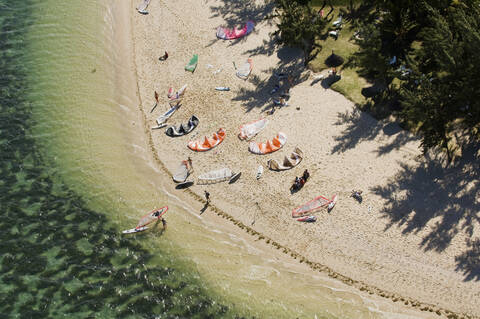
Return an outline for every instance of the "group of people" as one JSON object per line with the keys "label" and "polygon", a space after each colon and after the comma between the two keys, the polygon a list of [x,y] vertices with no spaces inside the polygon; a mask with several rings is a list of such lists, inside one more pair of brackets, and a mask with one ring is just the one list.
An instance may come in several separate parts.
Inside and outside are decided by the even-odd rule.
{"label": "group of people", "polygon": [[308,179],[310,175],[310,174],[306,168],[301,177],[296,177],[293,185],[292,185],[290,190],[293,191],[297,191],[302,188]]}

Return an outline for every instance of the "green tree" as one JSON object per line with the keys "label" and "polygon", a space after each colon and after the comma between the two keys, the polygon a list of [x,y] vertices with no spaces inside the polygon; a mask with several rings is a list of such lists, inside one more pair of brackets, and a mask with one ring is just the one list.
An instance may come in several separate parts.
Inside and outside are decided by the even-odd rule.
{"label": "green tree", "polygon": [[403,108],[401,116],[405,122],[415,125],[422,134],[422,144],[425,150],[434,147],[440,147],[446,150],[449,162],[453,159],[456,150],[471,142],[478,142],[480,138],[480,102],[477,97],[480,90],[480,32],[480,10],[478,1],[473,1],[475,5],[464,3],[449,6],[443,13],[431,6],[426,6],[429,16],[429,27],[425,27],[419,35],[422,43],[410,65],[414,72],[410,80],[403,85],[400,92]]}
{"label": "green tree", "polygon": [[305,66],[312,58],[311,53],[315,46],[315,40],[318,35],[322,33],[327,23],[324,19],[320,18],[317,12],[310,6],[309,1],[277,0],[277,4],[275,11],[274,18],[278,19],[277,25],[278,29],[274,33],[274,35],[278,35],[280,40],[280,44],[294,47],[298,47],[303,50],[305,57]]}

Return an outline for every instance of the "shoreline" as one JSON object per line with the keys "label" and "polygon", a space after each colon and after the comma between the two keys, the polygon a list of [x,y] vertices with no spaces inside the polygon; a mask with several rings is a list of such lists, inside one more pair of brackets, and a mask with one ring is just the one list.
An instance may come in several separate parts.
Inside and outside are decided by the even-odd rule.
{"label": "shoreline", "polygon": [[[228,199],[228,192],[222,192],[218,184],[212,186],[208,186],[209,191],[214,194],[213,204],[209,208],[206,213],[212,210],[222,219],[227,219],[226,223],[230,223],[241,229],[245,230],[246,233],[263,241],[267,244],[277,249],[281,249],[286,255],[290,255],[294,259],[299,259],[300,263],[306,263],[313,271],[318,271],[367,293],[376,295],[398,302],[402,302],[409,307],[428,312],[432,312],[446,316],[456,316],[460,317],[464,315],[445,309],[449,307],[443,307],[425,302],[420,302],[413,298],[407,297],[402,294],[392,293],[389,289],[379,288],[375,285],[369,283],[365,283],[364,280],[354,280],[353,277],[343,272],[338,272],[331,270],[336,268],[331,266],[327,263],[317,261],[322,260],[321,256],[315,256],[315,254],[306,254],[305,248],[297,245],[287,245],[279,239],[284,236],[281,232],[285,230],[288,225],[282,225],[276,230],[271,228],[272,221],[260,225],[254,216],[255,227],[247,226],[251,219],[251,211],[256,209],[247,210],[250,216],[246,216],[241,212],[245,210],[245,206],[240,206]],[[157,106],[162,110],[158,110],[151,115],[148,114],[149,102],[150,98],[148,96],[153,94],[147,94],[143,92],[147,89],[141,85],[141,80],[149,82],[150,86],[156,87],[162,96],[167,87],[165,80],[163,85],[156,85],[144,74],[138,74],[139,68],[138,63],[141,69],[151,69],[152,66],[159,67],[155,57],[157,52],[151,52],[147,59],[143,55],[138,56],[134,53],[135,59],[137,82],[137,88],[139,93],[140,105],[140,110],[142,113],[144,124],[144,130],[148,137],[148,143],[151,149],[156,163],[168,176],[172,176],[172,172],[176,167],[181,157],[190,155],[194,157],[195,169],[194,175],[204,171],[208,166],[196,164],[201,161],[202,154],[191,155],[191,151],[179,147],[174,144],[185,144],[186,140],[196,139],[189,136],[180,140],[180,143],[176,142],[178,140],[169,140],[160,132],[152,132],[150,129],[152,121],[160,112],[163,112],[162,105]],[[214,102],[221,103],[226,103],[230,102],[222,96],[215,96],[206,92],[196,92],[190,89],[190,83],[185,102],[193,104],[194,100],[195,94],[199,93],[204,101],[209,101],[212,105]],[[188,196],[198,202],[204,204],[205,201],[200,194],[208,188],[196,185],[190,189],[183,190]],[[132,30],[135,49],[143,45],[146,47],[139,50],[149,51],[145,45],[148,35],[139,39],[135,37],[135,34]],[[176,158],[172,159],[175,156],[170,156],[170,160],[162,160],[159,154],[166,150],[175,152]],[[252,89],[252,83],[250,82],[243,85],[235,84],[241,88],[236,87],[233,91],[236,93],[241,93],[242,89],[247,90]],[[258,206],[262,211],[270,210],[274,211],[278,208],[271,203],[265,204],[262,203],[263,209]],[[210,151],[213,154],[226,156],[221,150],[226,146],[221,144],[217,149]],[[256,158],[249,154],[247,156],[255,162],[261,161],[262,165],[266,161],[266,157]],[[142,19],[137,17],[133,16],[132,28],[144,28],[139,23],[135,23],[135,19]],[[236,137],[236,133],[230,129],[227,134],[230,133],[230,140],[225,140],[223,144],[229,142]],[[240,144],[243,149],[242,153],[246,152],[244,143],[237,141],[233,141],[236,149]],[[149,10],[158,14],[163,9],[159,6],[156,7],[152,6]],[[168,123],[173,125],[177,121],[181,121],[181,117],[174,116]],[[185,78],[174,81],[176,86],[181,86]],[[249,174],[244,172],[241,179],[251,178],[253,174]],[[204,109],[202,110],[209,115],[202,118],[206,119],[215,114]],[[242,123],[247,122],[243,120],[226,119],[228,120],[238,122],[237,128]],[[204,61],[199,63],[198,68],[204,73]],[[177,60],[182,64],[187,60],[183,57]],[[180,68],[178,62],[177,65],[169,68],[177,70]],[[190,82],[196,75],[200,70],[197,70],[195,74],[188,79]],[[283,208],[282,213],[288,213],[291,209]],[[141,65],[138,61],[143,59],[149,61],[143,61],[145,65]],[[280,114],[283,110],[279,109],[274,116]],[[341,200],[347,200],[345,195],[342,194]],[[212,34],[211,30],[207,37],[212,39]],[[259,195],[250,189],[246,189],[255,195]],[[279,155],[273,154],[272,158],[279,158]],[[154,140],[161,140],[164,144],[160,144]],[[292,146],[291,144],[284,152],[289,151]],[[300,225],[295,228],[304,227],[309,227],[306,225]],[[217,163],[220,161],[215,161],[210,155],[210,160]],[[273,133],[271,132],[261,138],[265,138]],[[262,113],[248,118],[253,119]],[[299,169],[303,170],[305,166],[300,165]],[[246,111],[236,109],[237,113]],[[190,24],[182,21],[183,26]],[[407,153],[412,152],[416,155],[415,151],[408,150]],[[213,131],[213,124],[208,128]],[[169,62],[176,58],[171,57]],[[334,208],[334,215],[337,209],[339,208]],[[160,28],[159,24],[154,27]],[[308,73],[307,70],[301,73]],[[268,185],[261,185],[268,188]],[[253,215],[259,213],[255,211]],[[299,238],[297,234],[292,234]],[[299,88],[295,87],[296,92]],[[276,121],[272,118],[271,122]],[[291,179],[288,177],[283,180]],[[342,99],[337,96],[336,99]],[[183,115],[185,119],[186,112]],[[226,213],[227,210],[232,213]],[[310,237],[316,234],[312,233]],[[247,37],[246,42],[250,39]],[[299,87],[303,84],[296,85]],[[246,100],[248,105],[249,99]],[[307,229],[311,230],[312,226]],[[228,80],[233,82],[236,80]],[[347,265],[343,265],[340,269]],[[248,36],[253,38],[253,35]],[[202,168],[199,171],[198,167]],[[264,24],[263,22],[258,24]],[[183,70],[177,72],[183,72]]]}

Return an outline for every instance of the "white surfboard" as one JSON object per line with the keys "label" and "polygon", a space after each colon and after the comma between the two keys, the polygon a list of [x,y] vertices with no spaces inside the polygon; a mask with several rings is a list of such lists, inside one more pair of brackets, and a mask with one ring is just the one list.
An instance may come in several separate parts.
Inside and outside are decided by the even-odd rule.
{"label": "white surfboard", "polygon": [[256,176],[257,180],[260,179],[263,173],[263,167],[264,166],[260,165],[257,170],[257,174]]}
{"label": "white surfboard", "polygon": [[140,232],[147,230],[149,228],[146,226],[145,226],[138,228],[134,228],[122,231],[123,234],[128,234]]}

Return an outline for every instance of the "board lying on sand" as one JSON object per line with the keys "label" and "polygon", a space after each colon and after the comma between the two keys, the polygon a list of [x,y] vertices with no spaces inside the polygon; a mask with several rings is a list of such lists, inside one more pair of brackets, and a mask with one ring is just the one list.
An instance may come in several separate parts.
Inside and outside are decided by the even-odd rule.
{"label": "board lying on sand", "polygon": [[162,115],[156,119],[156,121],[158,125],[159,126],[163,124],[167,121],[167,119],[171,117],[173,114],[180,106],[178,103],[177,105],[176,105],[172,107],[166,112]]}
{"label": "board lying on sand", "polygon": [[330,203],[329,203],[327,208],[329,212],[333,209],[337,202],[338,198],[338,196],[336,195],[334,195]]}
{"label": "board lying on sand", "polygon": [[240,177],[241,176],[241,172],[240,172],[233,174],[230,178],[229,180],[229,184],[235,183]]}
{"label": "board lying on sand", "polygon": [[198,62],[198,54],[194,54],[190,61],[189,62],[185,67],[185,70],[193,73],[195,70],[197,66]]}
{"label": "board lying on sand", "polygon": [[132,229],[126,230],[121,233],[126,234],[127,234],[139,232],[148,229],[147,225],[151,223],[160,219],[168,210],[168,206],[165,206],[159,209],[156,209],[143,216],[139,221],[136,227]]}
{"label": "board lying on sand", "polygon": [[286,142],[287,138],[285,134],[281,132],[279,132],[276,137],[273,138],[272,141],[267,141],[266,143],[250,142],[249,149],[252,153],[261,155],[271,153],[276,151],[283,147],[283,146]]}
{"label": "board lying on sand", "polygon": [[187,123],[188,124],[181,124],[177,127],[173,126],[168,127],[165,132],[165,134],[171,137],[176,137],[185,135],[189,133],[195,129],[198,125],[199,123],[199,119],[194,115],[192,115],[192,116]]}
{"label": "board lying on sand", "polygon": [[187,160],[183,160],[173,176],[173,180],[178,183],[184,183],[193,169],[189,165]]}
{"label": "board lying on sand", "polygon": [[142,0],[142,2],[138,5],[137,9],[139,13],[144,14],[148,14],[148,11],[146,10],[150,2],[150,0]]}
{"label": "board lying on sand", "polygon": [[213,137],[210,139],[205,136],[203,141],[190,141],[187,146],[192,150],[197,151],[207,151],[213,148],[221,143],[224,139],[226,135],[225,129],[221,128],[215,133],[213,133]]}
{"label": "board lying on sand", "polygon": [[302,217],[297,219],[297,221],[304,222],[316,222],[317,219],[316,216],[311,215],[309,216]]}
{"label": "board lying on sand", "polygon": [[198,176],[198,184],[207,184],[220,182],[225,181],[230,179],[233,175],[232,171],[228,168],[220,168],[222,169],[213,170]]}
{"label": "board lying on sand", "polygon": [[283,162],[284,163],[279,163],[278,161],[274,160],[269,160],[267,163],[268,167],[272,170],[278,171],[287,170],[292,168],[296,166],[302,161],[303,157],[303,152],[297,147],[295,147],[294,151],[293,151],[288,159],[285,155]]}
{"label": "board lying on sand", "polygon": [[253,31],[255,25],[253,21],[247,21],[243,28],[239,29],[236,28],[230,29],[222,27],[218,27],[216,33],[217,37],[221,39],[228,40],[240,38],[249,34]]}
{"label": "board lying on sand", "polygon": [[237,69],[236,75],[241,79],[246,80],[251,72],[253,67],[253,62],[251,58],[249,58],[249,59]]}
{"label": "board lying on sand", "polygon": [[239,138],[243,140],[248,140],[252,138],[266,127],[268,120],[264,118],[251,122],[240,126],[240,132],[238,135]]}
{"label": "board lying on sand", "polygon": [[336,203],[336,196],[335,194],[331,200],[323,196],[319,196],[308,202],[292,210],[292,217],[295,218],[301,217],[309,214],[317,210],[327,206],[335,200]]}
{"label": "board lying on sand", "polygon": [[257,170],[256,178],[257,180],[260,179],[263,173],[263,167],[264,166],[260,165]]}

